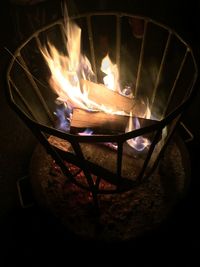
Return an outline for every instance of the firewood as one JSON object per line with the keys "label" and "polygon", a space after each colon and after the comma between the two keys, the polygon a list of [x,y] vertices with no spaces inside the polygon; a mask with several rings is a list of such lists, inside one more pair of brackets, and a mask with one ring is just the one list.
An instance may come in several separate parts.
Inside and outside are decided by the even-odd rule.
{"label": "firewood", "polygon": [[113,111],[123,111],[129,115],[134,103],[134,100],[128,97],[122,95],[117,92],[110,89],[101,84],[97,84],[86,80],[81,80],[81,84],[82,88],[88,92],[88,98],[93,101],[97,103],[98,105],[102,105],[109,109]]}
{"label": "firewood", "polygon": [[[100,111],[96,112],[91,112],[80,109],[74,109],[71,121],[70,128],[70,132],[74,134],[82,132],[88,128],[92,130],[93,134],[110,134],[125,133],[125,131],[129,121],[129,116],[120,115],[112,114],[105,113]],[[138,118],[138,119],[140,123],[140,127],[144,127],[152,124],[156,122],[155,121],[147,119],[142,118]]]}
{"label": "firewood", "polygon": [[70,125],[70,132],[75,134],[83,131],[89,128],[90,129],[95,133],[98,134],[109,134],[120,133],[124,133],[129,119],[129,117],[127,116],[118,115],[110,114],[103,112],[99,111],[95,112],[91,112],[80,109],[74,109]]}

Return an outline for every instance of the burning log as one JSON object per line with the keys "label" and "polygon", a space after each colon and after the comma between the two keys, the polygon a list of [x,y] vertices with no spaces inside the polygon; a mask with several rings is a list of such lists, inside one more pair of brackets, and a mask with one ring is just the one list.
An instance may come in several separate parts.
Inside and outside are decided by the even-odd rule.
{"label": "burning log", "polygon": [[95,112],[91,112],[80,109],[74,109],[71,121],[70,128],[70,132],[75,134],[83,131],[89,128],[90,129],[95,133],[98,134],[109,134],[120,133],[124,133],[129,119],[129,117],[127,116],[118,115],[110,114],[103,112],[99,111]]}
{"label": "burning log", "polygon": [[[87,129],[91,129],[94,134],[111,134],[124,133],[128,124],[130,118],[129,116],[112,114],[105,113],[100,111],[96,112],[91,112],[80,109],[74,109],[71,121],[70,128],[70,132],[74,134],[76,134],[82,132]],[[144,127],[152,124],[156,122],[150,119],[138,118],[140,125],[140,127]]]}
{"label": "burning log", "polygon": [[128,97],[122,95],[117,92],[110,89],[101,84],[97,84],[89,81],[87,80],[81,80],[81,84],[82,88],[88,92],[88,98],[93,101],[99,105],[102,105],[111,110],[115,112],[116,111],[123,111],[128,114],[129,114],[133,107],[134,101],[134,100]]}

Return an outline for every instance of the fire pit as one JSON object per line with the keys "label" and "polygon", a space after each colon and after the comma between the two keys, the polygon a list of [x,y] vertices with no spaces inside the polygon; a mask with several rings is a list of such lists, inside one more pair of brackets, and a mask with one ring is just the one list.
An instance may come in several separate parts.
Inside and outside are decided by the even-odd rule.
{"label": "fire pit", "polygon": [[[7,77],[10,102],[18,114],[42,144],[34,153],[31,168],[33,187],[45,206],[50,206],[54,213],[62,217],[65,211],[76,214],[78,219],[88,217],[88,207],[92,205],[90,215],[94,224],[100,228],[104,225],[114,225],[118,230],[109,236],[109,227],[100,232],[103,237],[124,239],[134,236],[132,227],[126,226],[126,232],[122,222],[130,217],[130,226],[137,217],[131,210],[143,209],[149,210],[149,204],[142,205],[139,200],[146,199],[154,208],[144,228],[161,221],[170,210],[171,203],[167,206],[159,201],[164,197],[161,186],[164,182],[165,171],[169,177],[173,175],[176,182],[183,185],[181,191],[185,186],[186,174],[180,141],[172,137],[180,118],[188,104],[197,75],[197,68],[191,48],[174,31],[152,19],[120,13],[92,13],[69,18],[66,16],[62,19],[37,31],[17,49],[9,67]],[[75,220],[69,216],[63,220],[73,231],[83,235],[96,236],[95,229],[90,233],[91,221],[74,228]],[[105,219],[100,223],[100,215]],[[122,220],[118,225],[116,220]],[[165,210],[164,214],[159,210]],[[47,155],[42,148],[46,149]]]}

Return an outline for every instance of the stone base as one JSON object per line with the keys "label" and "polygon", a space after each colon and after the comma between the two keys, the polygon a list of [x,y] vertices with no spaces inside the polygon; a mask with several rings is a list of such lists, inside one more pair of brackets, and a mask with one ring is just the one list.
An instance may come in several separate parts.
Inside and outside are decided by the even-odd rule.
{"label": "stone base", "polygon": [[155,228],[168,217],[170,213],[179,200],[184,196],[187,188],[190,175],[186,149],[181,140],[177,138],[177,142],[173,141],[168,147],[164,157],[159,166],[152,176],[145,182],[130,191],[124,193],[109,195],[99,195],[100,207],[100,213],[97,217],[94,212],[92,203],[92,199],[89,193],[68,182],[58,167],[56,167],[52,158],[45,151],[41,145],[37,146],[33,155],[30,169],[33,192],[38,203],[57,217],[68,230],[84,239],[91,239],[109,242],[127,240],[137,237]]}

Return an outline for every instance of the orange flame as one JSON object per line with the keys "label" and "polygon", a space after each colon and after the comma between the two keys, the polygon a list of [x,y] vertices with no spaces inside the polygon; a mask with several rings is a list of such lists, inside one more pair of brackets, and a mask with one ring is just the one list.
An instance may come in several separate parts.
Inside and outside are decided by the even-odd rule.
{"label": "orange flame", "polygon": [[[59,100],[65,103],[72,108],[80,108],[88,110],[100,110],[109,113],[114,113],[110,109],[106,107],[103,103],[100,105],[93,101],[88,98],[87,87],[85,86],[81,88],[80,83],[80,79],[85,79],[90,80],[90,77],[94,76],[91,65],[89,61],[86,56],[82,55],[80,50],[81,44],[81,30],[76,24],[69,20],[66,29],[66,43],[68,54],[67,56],[58,51],[55,46],[48,42],[46,47],[40,47],[40,50],[48,65],[51,72],[51,77],[49,82],[52,88],[57,94]],[[118,89],[118,70],[116,65],[112,64],[112,63],[108,55],[102,60],[102,71],[107,74],[104,79],[106,85],[109,89],[113,90]],[[120,114],[120,111],[117,113]],[[125,112],[121,112],[122,114]]]}
{"label": "orange flame", "polygon": [[[98,104],[88,98],[87,86],[80,86],[80,79],[90,80],[90,78],[94,76],[91,65],[87,57],[81,54],[81,29],[74,23],[70,20],[68,20],[65,34],[66,36],[66,40],[67,56],[58,51],[54,45],[48,42],[46,47],[40,47],[40,50],[48,65],[51,72],[51,77],[49,83],[58,96],[58,99],[64,103],[70,108],[81,108],[87,110],[100,110],[109,113],[124,114],[124,111],[120,111],[114,112],[104,105],[104,103]],[[108,55],[106,55],[101,64],[101,70],[106,74],[103,80],[106,87],[112,90],[120,92],[119,79],[119,73],[117,65],[112,63]],[[140,128],[139,120],[131,117],[133,113],[135,117],[150,118],[151,114],[149,109],[142,101],[135,104],[135,106],[130,114],[129,122],[126,131],[131,131]],[[138,144],[142,143],[145,148],[150,143],[148,139],[141,137],[137,137],[126,142],[137,150]]]}
{"label": "orange flame", "polygon": [[88,60],[84,57],[81,56],[80,50],[81,34],[81,30],[78,26],[69,21],[67,29],[67,44],[68,56],[60,53],[55,47],[55,46],[48,42],[47,47],[40,47],[41,52],[45,59],[48,65],[51,72],[50,84],[52,88],[58,94],[58,99],[64,102],[73,107],[79,107],[84,109],[88,108],[89,102],[88,104],[86,93],[81,91],[80,87],[79,76],[79,70],[80,62],[87,65],[88,69],[92,72],[92,70]]}

